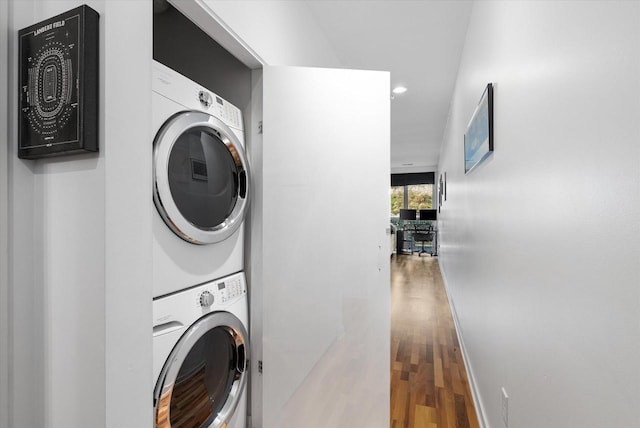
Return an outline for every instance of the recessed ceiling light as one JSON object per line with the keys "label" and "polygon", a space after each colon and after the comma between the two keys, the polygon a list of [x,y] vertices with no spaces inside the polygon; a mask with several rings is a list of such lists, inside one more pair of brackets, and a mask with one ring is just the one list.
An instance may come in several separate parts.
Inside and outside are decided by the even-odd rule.
{"label": "recessed ceiling light", "polygon": [[407,91],[407,88],[403,86],[397,86],[391,91],[395,94],[401,94]]}

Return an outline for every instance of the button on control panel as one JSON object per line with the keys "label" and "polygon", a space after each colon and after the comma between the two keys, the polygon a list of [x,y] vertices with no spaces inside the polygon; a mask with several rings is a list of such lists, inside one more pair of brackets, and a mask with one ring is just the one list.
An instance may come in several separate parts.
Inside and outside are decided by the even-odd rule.
{"label": "button on control panel", "polygon": [[240,129],[240,110],[234,106],[226,102],[221,98],[216,96],[216,102],[218,105],[218,111],[220,116],[224,121],[233,126]]}
{"label": "button on control panel", "polygon": [[238,297],[244,294],[244,290],[243,285],[239,277],[235,277],[225,281],[221,281],[217,283],[217,287],[220,294],[221,302],[225,303]]}

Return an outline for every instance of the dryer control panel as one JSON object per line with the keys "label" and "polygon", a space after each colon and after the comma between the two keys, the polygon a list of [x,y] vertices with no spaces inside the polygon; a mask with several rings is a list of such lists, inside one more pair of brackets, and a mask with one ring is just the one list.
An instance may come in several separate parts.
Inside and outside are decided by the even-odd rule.
{"label": "dryer control panel", "polygon": [[152,77],[152,87],[153,91],[184,106],[186,110],[196,110],[205,112],[218,118],[224,122],[227,126],[239,130],[243,130],[243,120],[241,110],[223,98],[217,95],[212,91],[181,75],[162,64],[153,60]]}
{"label": "dryer control panel", "polygon": [[[242,130],[241,117],[241,113],[239,109],[222,98],[203,89],[198,91],[198,99],[208,113],[219,118],[228,125]],[[202,98],[209,99],[209,104],[205,105],[202,100]]]}

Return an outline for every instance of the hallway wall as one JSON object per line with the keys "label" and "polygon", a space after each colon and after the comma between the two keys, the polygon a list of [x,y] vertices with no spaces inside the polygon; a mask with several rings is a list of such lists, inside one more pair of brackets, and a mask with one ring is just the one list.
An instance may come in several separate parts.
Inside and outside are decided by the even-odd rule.
{"label": "hallway wall", "polygon": [[99,45],[99,152],[34,160],[18,159],[17,154],[18,30],[78,6],[78,2],[69,0],[11,0],[0,2],[0,27],[8,34],[7,49],[0,49],[3,72],[0,78],[7,105],[1,109],[2,140],[9,143],[0,150],[1,165],[0,195],[7,203],[0,215],[0,242],[7,247],[0,250],[0,284],[0,309],[9,308],[0,321],[1,369],[0,376],[0,427],[143,427],[152,424],[149,388],[152,384],[149,358],[152,353],[151,330],[151,213],[150,194],[151,184],[150,75],[152,2],[148,0],[121,2],[90,0],[85,2],[100,14]]}
{"label": "hallway wall", "polygon": [[[503,428],[501,386],[509,393],[508,426],[522,428],[557,427],[634,427],[640,425],[640,368],[640,172],[640,77],[640,1],[537,2],[480,1],[474,7],[441,153],[440,172],[447,173],[447,197],[440,216],[440,261],[450,297],[454,305],[487,427]],[[495,84],[495,153],[471,174],[464,175],[463,144],[465,128],[488,81]]]}

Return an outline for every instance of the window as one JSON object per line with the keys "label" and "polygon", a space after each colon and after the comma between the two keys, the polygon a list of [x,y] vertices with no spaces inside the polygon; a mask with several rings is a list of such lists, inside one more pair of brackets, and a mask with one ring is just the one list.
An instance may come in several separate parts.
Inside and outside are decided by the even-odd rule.
{"label": "window", "polygon": [[393,186],[390,187],[390,217],[399,217],[400,209],[404,208],[420,210],[421,209],[433,209],[433,184],[419,184],[417,185]]}
{"label": "window", "polygon": [[414,209],[418,210],[423,209],[432,209],[432,192],[433,184],[420,184],[418,185],[410,185],[406,186],[408,196],[407,205],[407,209]]}
{"label": "window", "polygon": [[399,216],[400,209],[404,208],[405,203],[404,202],[404,186],[391,186],[390,191],[391,209],[390,213],[391,217],[395,217]]}
{"label": "window", "polygon": [[426,173],[418,173],[396,174],[391,174],[390,201],[390,217],[398,217],[401,209],[433,209],[433,192],[435,172],[428,172]]}

